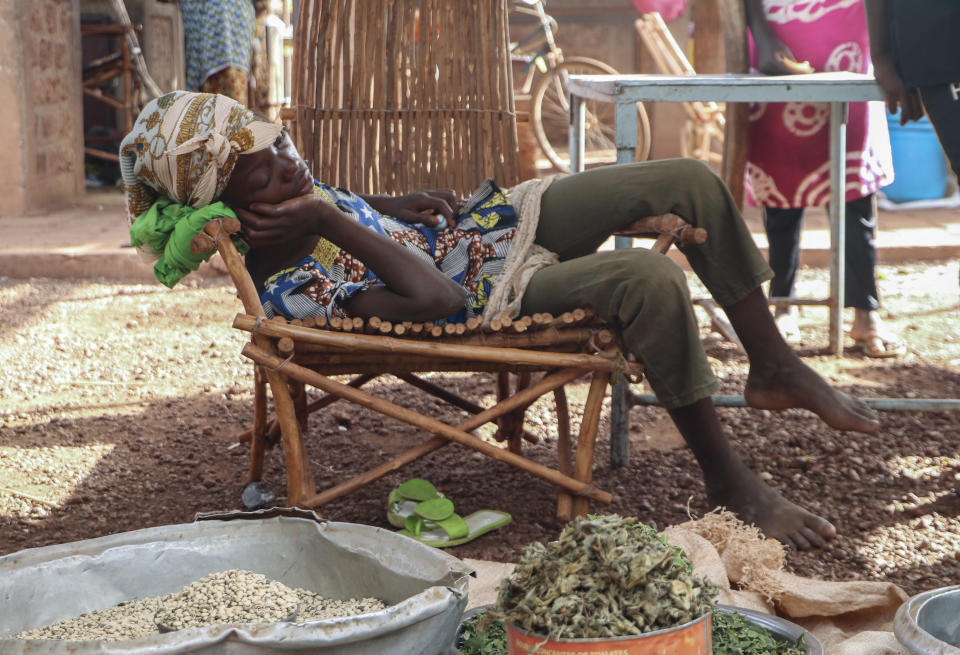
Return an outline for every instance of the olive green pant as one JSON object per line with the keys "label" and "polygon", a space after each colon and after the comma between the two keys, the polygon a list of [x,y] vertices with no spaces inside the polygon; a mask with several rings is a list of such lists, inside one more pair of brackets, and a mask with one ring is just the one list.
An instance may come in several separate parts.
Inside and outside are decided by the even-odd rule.
{"label": "olive green pant", "polygon": [[604,320],[618,327],[626,350],[645,365],[647,379],[662,404],[669,409],[686,406],[715,392],[719,388],[705,356],[684,272],[666,256],[647,248],[595,252],[598,247],[614,232],[642,217],[672,213],[709,232],[705,244],[681,247],[692,268],[721,307],[732,306],[773,275],[755,244],[726,186],[702,161],[689,159],[673,159],[598,168],[556,180],[543,195],[536,242],[559,255],[560,262],[540,270],[532,278],[522,300],[522,313],[549,312],[554,315],[590,304]]}

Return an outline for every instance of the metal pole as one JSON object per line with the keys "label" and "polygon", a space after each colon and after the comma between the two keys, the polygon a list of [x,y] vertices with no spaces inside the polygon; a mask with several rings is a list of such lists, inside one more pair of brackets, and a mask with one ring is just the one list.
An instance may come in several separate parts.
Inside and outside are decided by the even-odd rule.
{"label": "metal pole", "polygon": [[[914,398],[909,399],[897,398],[861,398],[860,400],[875,410],[890,411],[960,411],[960,399]],[[749,407],[743,397],[739,395],[714,395],[712,398],[714,406],[721,407]],[[629,401],[631,405],[648,405],[659,406],[660,404],[654,394],[631,394]]]}
{"label": "metal pole", "polygon": [[838,355],[843,355],[843,324],[845,261],[845,202],[847,102],[831,102],[830,107],[830,207],[829,211],[831,243],[830,256],[830,281],[829,352]]}
{"label": "metal pole", "polygon": [[[610,464],[612,469],[626,466],[629,462],[629,410],[628,397],[630,393],[628,384],[621,375],[614,383],[611,390]],[[637,143],[638,115],[634,102],[615,102],[615,143],[617,151],[617,164],[634,162]],[[615,249],[632,248],[632,239],[627,237],[615,237]]]}
{"label": "metal pole", "polygon": [[571,94],[570,97],[570,119],[571,128],[569,134],[569,146],[570,168],[571,173],[580,172],[584,170],[585,135],[585,106],[581,97]]}

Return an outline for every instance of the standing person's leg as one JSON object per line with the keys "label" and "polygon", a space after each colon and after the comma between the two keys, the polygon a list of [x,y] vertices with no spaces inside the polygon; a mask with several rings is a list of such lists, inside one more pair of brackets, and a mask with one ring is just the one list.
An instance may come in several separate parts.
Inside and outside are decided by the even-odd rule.
{"label": "standing person's leg", "polygon": [[788,297],[792,295],[799,262],[800,236],[802,228],[803,208],[785,208],[763,207],[763,221],[768,243],[769,263],[774,273],[770,286],[769,295],[775,297]]}
{"label": "standing person's leg", "polygon": [[[764,207],[763,212],[764,226],[768,242],[768,259],[774,275],[770,283],[769,296],[774,297],[789,297],[793,295],[796,275],[799,266],[800,246],[800,238],[803,222],[803,208],[784,208]],[[780,332],[786,338],[796,340],[799,336],[798,313],[795,305],[781,305],[774,310]]]}
{"label": "standing person's leg", "polygon": [[877,255],[875,241],[876,221],[874,195],[870,195],[845,203],[846,222],[845,227],[845,307],[850,307],[867,312],[876,311],[879,307],[876,274]]}
{"label": "standing person's leg", "polygon": [[880,305],[876,276],[877,254],[875,241],[876,233],[876,203],[874,194],[866,196],[846,203],[845,240],[845,307],[854,307],[854,317],[850,333],[857,347],[870,357],[892,357],[903,353],[904,345],[895,336],[884,330],[878,311]]}

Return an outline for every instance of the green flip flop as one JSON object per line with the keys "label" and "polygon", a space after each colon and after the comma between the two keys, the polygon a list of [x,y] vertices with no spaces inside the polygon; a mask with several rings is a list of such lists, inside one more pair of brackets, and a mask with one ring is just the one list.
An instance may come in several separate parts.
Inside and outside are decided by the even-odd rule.
{"label": "green flip flop", "polygon": [[406,481],[391,491],[388,497],[387,510],[387,518],[391,525],[398,528],[406,528],[406,517],[413,515],[417,504],[421,502],[444,497],[430,482],[424,479],[415,478]]}
{"label": "green flip flop", "polygon": [[495,510],[479,510],[464,518],[455,513],[453,502],[446,498],[428,481],[421,479],[412,479],[395,488],[389,496],[387,509],[388,519],[392,525],[403,528],[398,533],[418,540],[427,545],[442,548],[460,545],[507,524],[513,519],[509,513]]}

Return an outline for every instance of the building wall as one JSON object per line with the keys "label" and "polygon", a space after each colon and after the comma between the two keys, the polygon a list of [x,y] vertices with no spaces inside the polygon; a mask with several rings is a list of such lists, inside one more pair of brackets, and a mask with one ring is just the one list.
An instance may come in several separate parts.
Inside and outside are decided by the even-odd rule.
{"label": "building wall", "polygon": [[84,193],[83,151],[78,0],[0,0],[0,97],[5,99],[0,108],[0,214],[12,214],[40,210],[72,202]]}
{"label": "building wall", "polygon": [[26,206],[23,155],[25,135],[22,124],[22,108],[24,104],[22,70],[23,54],[20,47],[20,27],[16,8],[13,2],[6,0],[0,3],[0,98],[4,99],[0,104],[0,198],[5,199],[0,205],[0,214],[18,214],[23,212]]}

